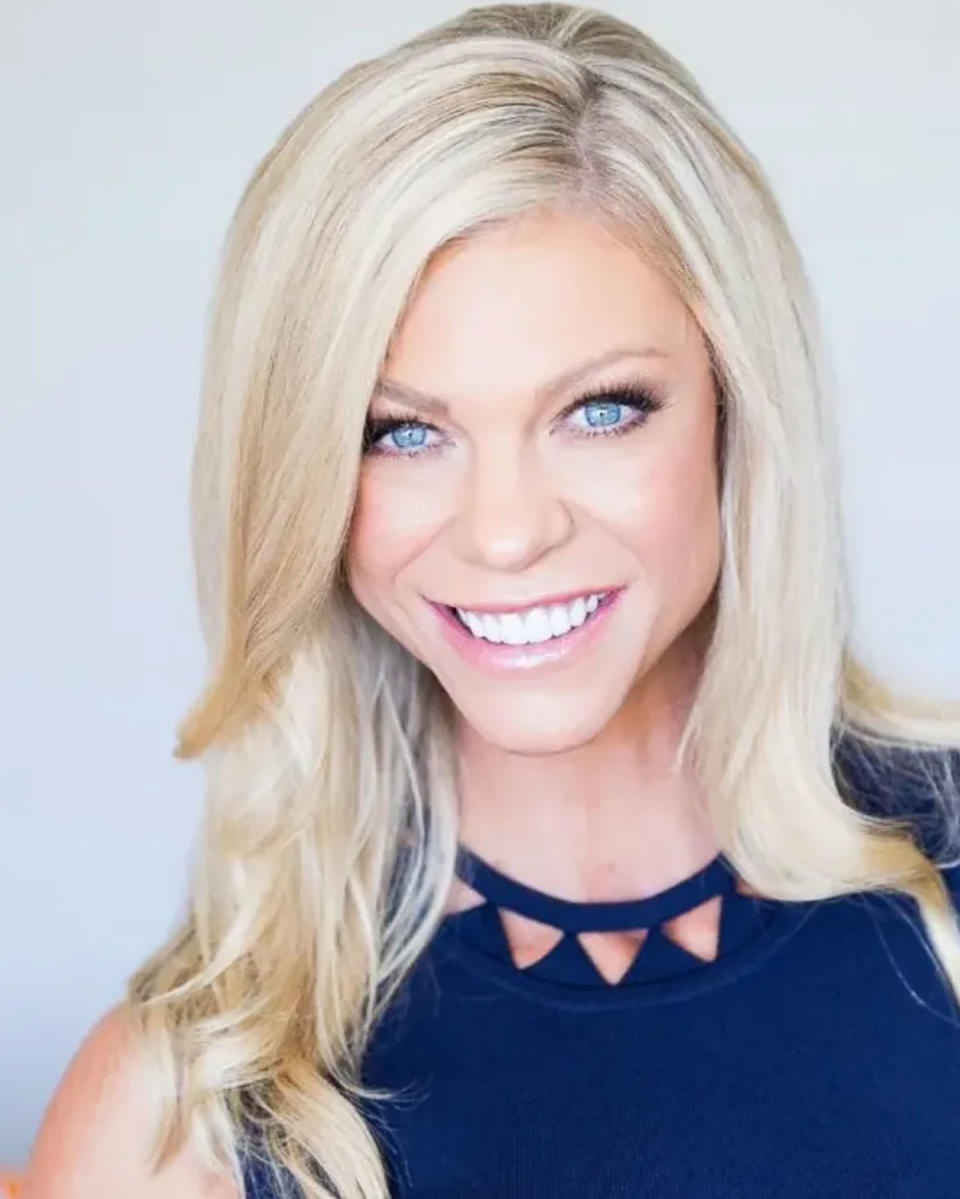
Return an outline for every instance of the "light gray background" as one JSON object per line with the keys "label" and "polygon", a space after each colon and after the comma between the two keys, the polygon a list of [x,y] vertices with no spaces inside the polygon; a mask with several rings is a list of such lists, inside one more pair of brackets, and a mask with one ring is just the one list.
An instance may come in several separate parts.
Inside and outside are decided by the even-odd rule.
{"label": "light gray background", "polygon": [[[321,4],[314,0],[5,0],[0,25],[2,244],[0,306],[3,334],[1,461],[4,648],[0,917],[0,1161],[23,1161],[55,1082],[91,1022],[118,997],[125,977],[168,928],[182,899],[186,857],[201,798],[200,768],[171,759],[174,727],[200,686],[203,666],[189,560],[186,495],[198,386],[202,326],[220,239],[244,181],[283,126],[335,73],[460,8],[443,2]],[[861,653],[900,681],[960,695],[960,414],[957,379],[960,177],[960,9],[954,0],[773,0],[651,0],[607,5],[646,29],[684,60],[767,168],[810,266],[842,392],[844,490],[858,603],[857,636]]]}

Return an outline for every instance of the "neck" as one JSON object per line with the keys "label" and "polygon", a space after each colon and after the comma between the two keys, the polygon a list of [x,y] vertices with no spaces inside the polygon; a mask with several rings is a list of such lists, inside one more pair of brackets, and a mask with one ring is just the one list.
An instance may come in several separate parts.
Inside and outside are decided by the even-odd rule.
{"label": "neck", "polygon": [[[664,655],[657,667],[636,686],[615,718],[595,738],[566,751],[540,756],[516,754],[487,743],[462,721],[457,729],[461,843],[505,873],[539,889],[579,902],[625,899],[653,894],[696,872],[718,852],[701,789],[688,766],[674,772],[672,761],[693,692],[694,673],[682,648]],[[687,662],[686,668],[678,668],[677,657]]]}

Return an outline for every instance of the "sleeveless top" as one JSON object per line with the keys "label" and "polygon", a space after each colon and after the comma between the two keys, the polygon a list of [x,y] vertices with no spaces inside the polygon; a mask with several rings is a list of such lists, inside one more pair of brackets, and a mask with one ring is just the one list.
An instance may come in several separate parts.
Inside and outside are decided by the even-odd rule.
{"label": "sleeveless top", "polygon": [[[394,1199],[921,1199],[960,1194],[960,1010],[921,939],[917,905],[899,894],[871,892],[803,903],[772,900],[745,892],[722,853],[683,881],[647,897],[613,902],[572,902],[525,885],[461,845],[456,870],[481,901],[447,915],[378,1026],[366,1055],[362,1081],[395,1091],[391,1099],[364,1102],[363,1111],[382,1149]],[[915,817],[921,844],[933,810],[912,775],[859,791],[860,807],[873,812],[891,804]],[[674,917],[712,900],[721,905],[714,955],[684,949],[669,929]],[[500,915],[509,911],[555,929],[553,946],[528,966],[515,963]],[[588,950],[590,932],[637,931],[638,950],[621,978],[605,978]],[[264,1162],[245,1161],[245,1199],[279,1198]],[[941,871],[960,910],[960,865]]]}

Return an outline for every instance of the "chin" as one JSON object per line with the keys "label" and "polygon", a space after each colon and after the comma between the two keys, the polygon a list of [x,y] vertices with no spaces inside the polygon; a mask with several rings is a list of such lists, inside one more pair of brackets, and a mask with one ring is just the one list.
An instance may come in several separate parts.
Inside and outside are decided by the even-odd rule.
{"label": "chin", "polygon": [[581,709],[566,712],[558,705],[553,711],[548,703],[538,704],[528,698],[516,708],[504,704],[495,712],[479,712],[458,705],[459,718],[468,725],[474,734],[488,744],[507,752],[529,756],[542,756],[574,750],[589,742],[605,728],[610,718],[607,713],[599,713],[592,719]]}

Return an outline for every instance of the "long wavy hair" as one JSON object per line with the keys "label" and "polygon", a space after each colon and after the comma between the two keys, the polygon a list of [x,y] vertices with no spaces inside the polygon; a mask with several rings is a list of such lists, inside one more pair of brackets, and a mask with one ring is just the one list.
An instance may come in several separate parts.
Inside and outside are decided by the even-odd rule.
{"label": "long wavy hair", "polygon": [[837,763],[841,737],[874,772],[906,750],[920,764],[942,819],[941,858],[958,847],[960,703],[901,694],[874,676],[850,650],[852,610],[839,515],[833,410],[812,292],[797,248],[761,168],[678,60],[634,26],[591,8],[546,3],[472,8],[334,79],[286,128],[249,178],[225,238],[211,313],[192,484],[192,525],[199,606],[210,661],[207,685],[179,727],[176,757],[202,759],[208,788],[185,911],[169,938],[130,978],[126,1001],[139,1025],[162,1106],[153,1149],[157,1168],[187,1139],[213,1170],[228,1168],[239,1183],[245,1153],[259,1152],[308,1199],[384,1199],[389,1190],[376,1132],[365,1112],[362,1057],[375,1023],[437,928],[454,874],[458,820],[450,703],[433,677],[352,599],[343,570],[369,400],[397,325],[434,251],[535,209],[562,209],[616,222],[691,308],[711,353],[722,411],[721,560],[713,628],[697,693],[677,752],[697,769],[721,849],[746,882],[773,899],[812,900],[865,890],[903,893],[915,900],[945,983],[960,998],[960,933],[937,861],[904,817],[859,806]]}

